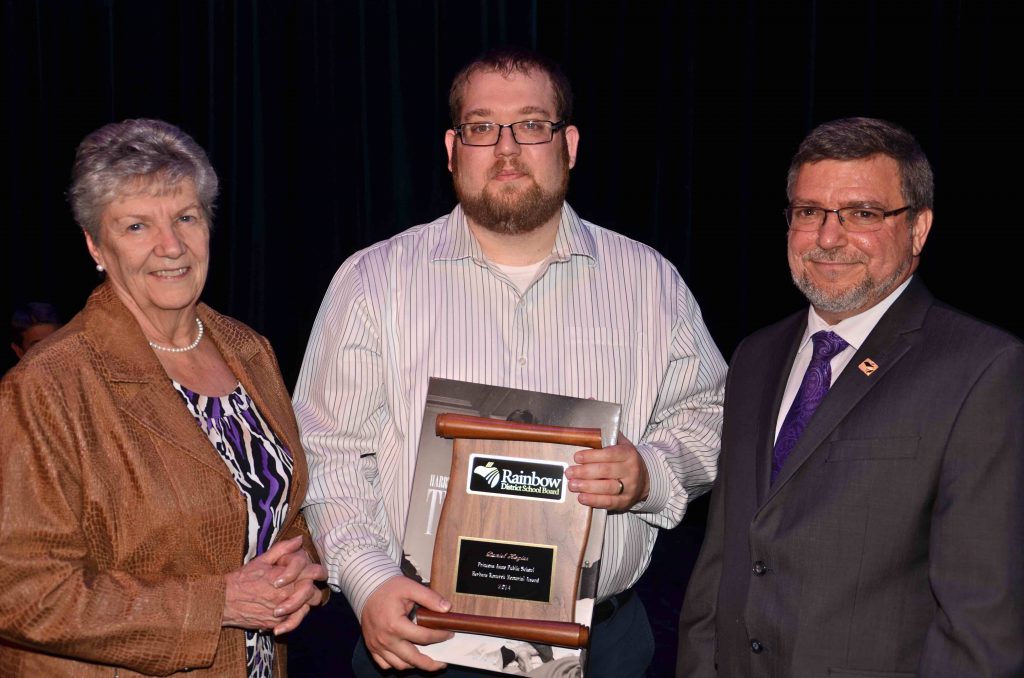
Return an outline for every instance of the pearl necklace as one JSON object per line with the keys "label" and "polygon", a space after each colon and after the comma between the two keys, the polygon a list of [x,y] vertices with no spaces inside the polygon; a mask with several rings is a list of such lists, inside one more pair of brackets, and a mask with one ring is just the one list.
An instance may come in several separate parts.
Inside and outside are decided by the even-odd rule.
{"label": "pearl necklace", "polygon": [[173,353],[181,353],[193,350],[198,346],[204,334],[204,326],[201,320],[196,316],[196,323],[198,328],[198,332],[197,336],[193,342],[187,346],[179,348],[175,347],[167,347],[159,345],[152,341],[147,342],[153,349]]}

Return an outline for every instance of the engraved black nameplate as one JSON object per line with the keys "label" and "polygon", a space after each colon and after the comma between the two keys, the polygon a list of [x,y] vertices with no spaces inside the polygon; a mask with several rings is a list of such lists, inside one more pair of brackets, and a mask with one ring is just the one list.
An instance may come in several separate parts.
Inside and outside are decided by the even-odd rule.
{"label": "engraved black nameplate", "polygon": [[557,547],[552,546],[483,540],[460,537],[458,561],[456,571],[456,593],[526,600],[549,603],[551,597],[552,575]]}

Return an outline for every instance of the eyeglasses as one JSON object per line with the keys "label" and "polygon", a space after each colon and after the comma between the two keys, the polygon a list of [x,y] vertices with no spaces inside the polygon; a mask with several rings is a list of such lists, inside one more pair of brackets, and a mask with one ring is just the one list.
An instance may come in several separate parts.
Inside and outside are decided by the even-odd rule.
{"label": "eyeglasses", "polygon": [[816,231],[825,224],[828,214],[835,213],[840,223],[849,232],[871,232],[879,230],[882,226],[886,218],[898,215],[910,209],[910,205],[887,211],[878,208],[860,207],[848,207],[836,209],[828,209],[816,206],[800,205],[786,207],[784,211],[789,229],[797,231]]}
{"label": "eyeglasses", "polygon": [[511,130],[513,140],[520,145],[531,145],[548,143],[552,141],[554,133],[564,128],[569,124],[566,120],[555,122],[544,120],[525,120],[507,124],[500,124],[492,122],[473,122],[457,125],[453,129],[459,136],[464,145],[475,146],[493,146],[499,143],[502,128],[507,128]]}

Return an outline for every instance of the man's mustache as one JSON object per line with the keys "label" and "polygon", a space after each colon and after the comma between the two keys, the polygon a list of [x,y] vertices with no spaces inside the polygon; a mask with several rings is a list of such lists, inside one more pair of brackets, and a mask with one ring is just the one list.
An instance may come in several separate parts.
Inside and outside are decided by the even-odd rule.
{"label": "man's mustache", "polygon": [[848,253],[838,249],[834,249],[826,250],[819,247],[816,247],[804,253],[801,257],[801,261],[811,261],[825,263],[864,263],[864,259],[856,254]]}
{"label": "man's mustache", "polygon": [[518,159],[513,158],[495,162],[489,172],[489,178],[492,179],[496,177],[501,173],[510,170],[532,177],[532,173],[525,168]]}

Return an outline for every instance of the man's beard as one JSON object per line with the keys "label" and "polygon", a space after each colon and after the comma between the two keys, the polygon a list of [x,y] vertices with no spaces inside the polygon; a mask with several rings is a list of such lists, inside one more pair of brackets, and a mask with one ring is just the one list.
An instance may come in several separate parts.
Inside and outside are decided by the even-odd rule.
{"label": "man's beard", "polygon": [[489,179],[510,167],[530,178],[530,185],[524,189],[509,186],[498,189],[497,194],[490,193],[485,189],[475,195],[467,193],[459,183],[458,148],[452,150],[452,169],[454,190],[465,214],[474,223],[493,232],[504,235],[515,235],[529,233],[544,225],[559,212],[567,194],[569,178],[568,149],[562,145],[562,179],[552,192],[546,192],[533,180],[533,176],[519,162],[518,158],[497,161],[489,171]]}
{"label": "man's beard", "polygon": [[[805,268],[799,272],[791,271],[792,281],[816,310],[832,313],[846,313],[870,306],[887,296],[902,280],[911,264],[912,259],[906,259],[893,273],[881,280],[876,280],[868,274],[851,288],[835,291],[816,286]],[[803,254],[800,260],[805,261],[812,258],[816,261],[844,263],[858,262],[860,259],[843,255],[837,250],[827,250],[816,248]]]}

